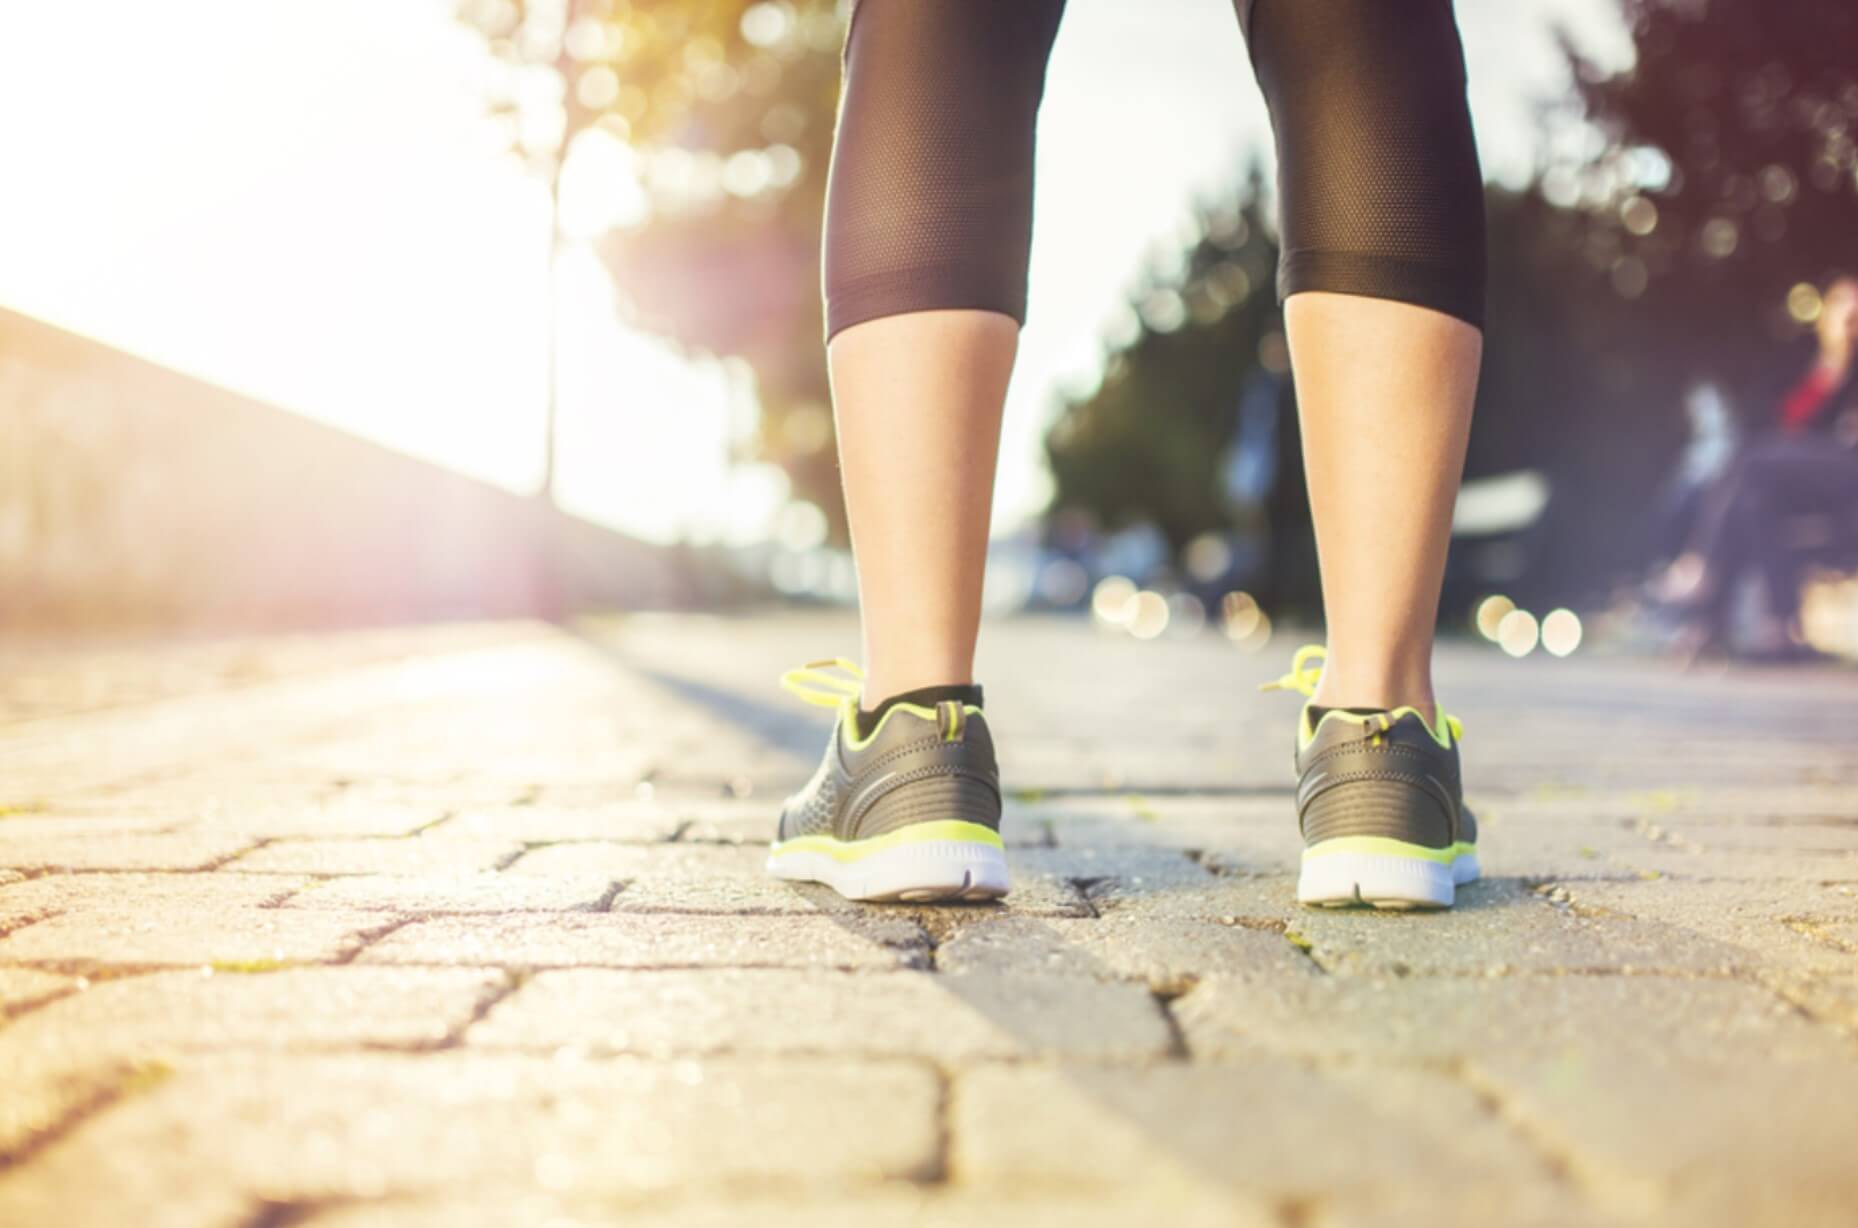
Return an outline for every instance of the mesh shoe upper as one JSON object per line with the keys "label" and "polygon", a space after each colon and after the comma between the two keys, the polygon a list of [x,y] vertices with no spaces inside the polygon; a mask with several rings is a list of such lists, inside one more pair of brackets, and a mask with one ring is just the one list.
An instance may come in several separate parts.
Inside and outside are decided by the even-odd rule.
{"label": "mesh shoe upper", "polygon": [[847,719],[838,721],[820,765],[806,785],[783,805],[778,836],[782,841],[805,835],[829,835],[845,842],[880,835],[917,822],[957,819],[999,829],[1001,806],[999,779],[992,738],[980,709],[949,702],[930,710],[905,705],[890,709],[867,740],[859,744],[849,739]]}
{"label": "mesh shoe upper", "polygon": [[1463,804],[1457,741],[1442,746],[1417,712],[1407,711],[1395,717],[1386,714],[1364,717],[1336,713],[1322,720],[1295,758],[1300,778],[1297,795],[1300,825],[1307,844],[1348,836],[1385,837],[1440,850],[1475,840],[1475,820]]}

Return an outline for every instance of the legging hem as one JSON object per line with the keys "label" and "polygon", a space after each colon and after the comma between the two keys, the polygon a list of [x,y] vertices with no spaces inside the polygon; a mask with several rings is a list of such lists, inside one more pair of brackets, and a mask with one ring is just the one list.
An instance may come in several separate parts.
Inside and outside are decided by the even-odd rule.
{"label": "legging hem", "polygon": [[1026,315],[1025,293],[1015,295],[975,288],[998,275],[996,270],[978,270],[962,267],[940,267],[910,270],[862,279],[849,286],[834,285],[827,297],[825,339],[829,342],[839,333],[852,326],[878,318],[932,310],[983,310],[1005,315],[1023,326]]}
{"label": "legging hem", "polygon": [[1435,310],[1462,320],[1481,331],[1484,327],[1485,310],[1482,268],[1398,260],[1368,253],[1337,251],[1302,251],[1284,255],[1277,278],[1280,302],[1299,292],[1317,291],[1339,293],[1406,303]]}

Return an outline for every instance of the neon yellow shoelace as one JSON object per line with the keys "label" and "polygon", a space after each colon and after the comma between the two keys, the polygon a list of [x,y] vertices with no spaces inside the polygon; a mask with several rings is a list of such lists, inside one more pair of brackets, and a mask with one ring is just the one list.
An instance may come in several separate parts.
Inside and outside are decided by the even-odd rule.
{"label": "neon yellow shoelace", "polygon": [[849,703],[856,704],[862,695],[864,672],[856,663],[844,658],[830,658],[810,662],[781,674],[780,684],[787,691],[808,704],[825,708],[842,709]]}
{"label": "neon yellow shoelace", "polygon": [[[1290,690],[1302,695],[1308,700],[1313,697],[1321,678],[1326,657],[1326,645],[1303,645],[1294,655],[1290,671],[1274,681],[1261,685],[1260,690]],[[1460,719],[1445,713],[1440,709],[1438,716],[1454,742],[1462,738],[1464,727]],[[1416,714],[1440,742],[1431,720],[1417,708],[1405,707],[1388,714],[1394,718],[1409,711]]]}

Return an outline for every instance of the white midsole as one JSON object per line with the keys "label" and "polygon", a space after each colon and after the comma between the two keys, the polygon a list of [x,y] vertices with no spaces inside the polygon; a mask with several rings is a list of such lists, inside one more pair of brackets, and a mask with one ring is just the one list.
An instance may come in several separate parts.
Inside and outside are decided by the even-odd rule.
{"label": "white midsole", "polygon": [[920,841],[866,853],[846,861],[824,852],[807,849],[783,851],[777,845],[768,857],[767,870],[774,876],[785,880],[821,882],[849,899],[951,898],[986,899],[1002,897],[1008,891],[1008,873],[1003,849],[973,841]]}
{"label": "white midsole", "polygon": [[1420,858],[1378,853],[1338,852],[1303,858],[1297,895],[1300,903],[1361,903],[1391,906],[1449,907],[1454,903],[1456,886],[1475,881],[1481,872],[1475,852],[1461,854],[1448,864]]}

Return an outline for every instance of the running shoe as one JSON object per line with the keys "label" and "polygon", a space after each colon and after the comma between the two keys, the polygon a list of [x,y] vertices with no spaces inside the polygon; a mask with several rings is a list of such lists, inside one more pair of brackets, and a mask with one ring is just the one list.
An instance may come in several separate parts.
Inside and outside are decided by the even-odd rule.
{"label": "running shoe", "polygon": [[981,707],[947,700],[932,707],[900,702],[887,709],[868,733],[860,737],[857,713],[863,673],[850,661],[835,659],[807,664],[782,676],[782,685],[804,701],[840,711],[825,756],[811,780],[784,804],[766,866],[776,878],[823,883],[851,900],[917,902],[995,899],[1008,892],[1008,875],[1000,831],[1001,793],[993,743]]}
{"label": "running shoe", "polygon": [[[1304,703],[1294,763],[1298,777],[1297,806],[1304,843],[1297,899],[1304,904],[1328,907],[1367,906],[1385,909],[1447,908],[1454,904],[1456,888],[1479,878],[1475,819],[1463,802],[1458,747],[1463,723],[1441,711],[1437,727],[1416,707],[1385,711],[1319,710]],[[1265,688],[1293,690],[1311,698],[1321,674],[1322,646],[1306,646],[1296,653],[1290,672]]]}

